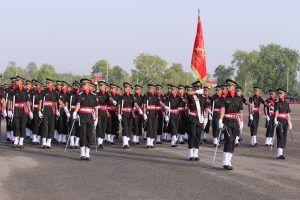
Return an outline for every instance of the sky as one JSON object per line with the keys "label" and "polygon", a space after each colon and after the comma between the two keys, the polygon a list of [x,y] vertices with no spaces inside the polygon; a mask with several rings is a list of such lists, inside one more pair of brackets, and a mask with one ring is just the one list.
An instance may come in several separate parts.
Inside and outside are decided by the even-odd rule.
{"label": "sky", "polygon": [[196,32],[198,8],[200,9],[206,51],[207,67],[208,72],[212,74],[219,64],[230,65],[233,52],[238,49],[249,51],[259,49],[259,45],[274,43],[294,49],[300,49],[300,28],[299,24],[300,18],[300,1],[294,0],[253,0],[249,1],[233,0],[220,1],[212,0],[113,0],[106,1],[100,0],[0,0],[0,74],[4,71],[9,61],[14,61],[20,66],[25,66],[31,61],[35,61],[39,66],[45,63],[52,64],[58,73],[66,72],[76,74],[89,74],[94,63],[101,59],[107,59],[112,66],[118,65],[128,71],[134,68],[134,59],[141,53],[147,53],[159,56],[167,61],[169,66],[173,63],[181,63],[186,71],[191,71],[190,66],[193,44]]}

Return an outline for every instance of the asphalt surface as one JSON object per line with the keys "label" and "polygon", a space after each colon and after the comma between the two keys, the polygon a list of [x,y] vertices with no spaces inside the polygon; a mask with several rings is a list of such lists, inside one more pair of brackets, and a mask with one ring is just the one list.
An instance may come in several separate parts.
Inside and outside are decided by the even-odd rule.
{"label": "asphalt surface", "polygon": [[243,143],[241,147],[236,148],[232,161],[235,170],[226,171],[221,168],[222,147],[218,152],[215,166],[210,165],[214,149],[211,144],[205,143],[200,150],[200,161],[187,161],[187,145],[180,145],[176,148],[171,148],[169,144],[156,145],[155,149],[144,149],[144,143],[138,146],[133,146],[128,150],[122,149],[120,145],[106,146],[97,152],[92,148],[91,161],[80,161],[79,156],[79,150],[69,150],[64,153],[64,146],[55,144],[51,150],[43,150],[40,146],[32,145],[28,140],[24,149],[13,149],[10,143],[5,141],[5,133],[1,134],[0,155],[0,199],[20,199],[24,200],[47,199],[73,199],[177,199],[230,199],[234,200],[247,199],[279,199],[300,199],[300,105],[291,105],[292,110],[294,142],[294,148],[289,135],[286,151],[285,149],[286,160],[276,160],[275,155],[275,150],[271,151],[264,144],[264,137],[265,133],[263,116],[260,122],[258,141],[260,145],[255,148],[249,147],[249,128],[245,126],[243,132]]}

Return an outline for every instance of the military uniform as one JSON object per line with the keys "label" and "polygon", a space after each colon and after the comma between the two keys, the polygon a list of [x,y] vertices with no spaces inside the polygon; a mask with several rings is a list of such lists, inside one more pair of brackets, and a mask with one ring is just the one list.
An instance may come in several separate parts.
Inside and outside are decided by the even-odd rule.
{"label": "military uniform", "polygon": [[207,102],[208,109],[208,113],[209,115],[207,124],[204,128],[204,131],[202,133],[202,137],[201,139],[205,142],[207,142],[207,136],[209,133],[209,129],[211,124],[212,118],[212,97],[205,93],[205,92],[209,92],[210,90],[210,88],[206,87],[204,87],[204,95],[203,95],[205,98]]}
{"label": "military uniform", "polygon": [[[186,106],[187,108],[186,101],[187,97],[185,93],[180,94],[180,91],[178,95],[181,100],[178,106],[179,115],[178,130],[179,138],[178,136],[178,141],[180,144],[184,144],[185,140],[186,128],[188,125],[188,120]],[[180,85],[178,86],[179,90],[185,90],[185,87],[182,85]]]}
{"label": "military uniform", "polygon": [[[219,144],[218,138],[219,128],[219,120],[220,116],[221,104],[222,98],[223,100],[222,94],[218,95],[219,94],[216,94],[212,96],[213,107],[212,108],[212,128],[213,142],[214,146],[220,145]],[[216,91],[221,90],[221,87],[219,86],[217,86],[215,87]]]}
{"label": "military uniform", "polygon": [[[162,135],[164,131],[164,122],[165,110],[163,106],[159,105],[156,108],[158,116],[157,129],[157,130],[156,144],[161,144],[162,142]],[[157,93],[158,100],[162,102],[165,102],[165,96],[160,93]],[[162,86],[157,84],[156,86],[156,90],[161,90],[162,88]]]}
{"label": "military uniform", "polygon": [[[275,115],[274,110],[275,102],[277,101],[276,98],[275,98],[269,97],[271,98],[266,99],[265,111],[266,119],[266,135],[265,146],[271,146],[273,143],[272,138],[273,140],[274,128],[274,119]],[[270,90],[269,93],[273,92],[274,91]]]}
{"label": "military uniform", "polygon": [[[133,144],[139,144],[139,139],[141,135],[142,137],[143,123],[144,125],[143,120],[144,122],[142,114],[141,116],[138,109],[134,108],[133,117],[133,138],[132,140]],[[143,95],[139,93],[135,93],[134,96],[135,100],[139,107],[142,107],[143,105]],[[135,88],[138,89],[142,89],[143,87],[139,85],[135,85]]]}
{"label": "military uniform", "polygon": [[[39,117],[39,113],[38,115],[39,109],[39,102],[43,100],[43,93],[41,89],[42,88],[39,88],[32,92],[32,108],[33,112],[32,129],[32,135],[33,133],[32,142],[35,144],[39,144],[40,142],[41,136],[42,126],[40,126],[41,119]],[[42,84],[39,81],[35,80],[34,79],[33,84],[37,85],[41,85],[38,87],[41,87]]]}

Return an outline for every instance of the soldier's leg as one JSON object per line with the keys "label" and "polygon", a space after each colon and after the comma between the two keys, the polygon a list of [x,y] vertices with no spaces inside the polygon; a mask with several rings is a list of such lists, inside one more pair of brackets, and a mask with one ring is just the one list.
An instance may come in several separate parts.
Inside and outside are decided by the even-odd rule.
{"label": "soldier's leg", "polygon": [[87,126],[86,122],[81,122],[80,131],[80,156],[82,160],[84,160],[86,155],[87,138]]}
{"label": "soldier's leg", "polygon": [[49,121],[48,127],[49,129],[47,140],[47,148],[50,149],[51,149],[51,142],[54,135],[55,125],[56,118],[55,115],[51,115],[51,114],[48,116],[49,118],[48,122]]}
{"label": "soldier's leg", "polygon": [[196,124],[194,118],[193,120],[193,116],[189,116],[189,130],[188,134],[189,132],[188,139],[188,150],[189,148],[188,156],[189,160],[193,160],[194,158],[194,150],[196,138]]}
{"label": "soldier's leg", "polygon": [[234,147],[234,143],[235,139],[233,132],[233,128],[227,124],[226,125],[226,131],[224,133],[225,140],[224,147],[222,163],[222,166],[226,169],[232,169],[230,165],[230,157],[232,153]]}
{"label": "soldier's leg", "polygon": [[157,134],[156,140],[156,144],[161,144],[163,129],[163,118],[164,117],[160,116],[158,118]]}
{"label": "soldier's leg", "polygon": [[19,143],[20,133],[20,121],[19,117],[14,117],[13,120],[13,125],[14,139],[14,143],[13,147],[15,148],[18,147]]}
{"label": "soldier's leg", "polygon": [[201,133],[202,133],[204,129],[203,124],[200,124],[198,120],[196,123],[197,124],[196,127],[196,132],[195,143],[193,151],[194,158],[197,162],[199,159],[199,149],[201,141]]}
{"label": "soldier's leg", "polygon": [[28,116],[26,115],[22,115],[20,118],[20,136],[19,147],[22,148],[23,148],[24,143],[23,142],[26,135],[26,123],[27,125]]}
{"label": "soldier's leg", "polygon": [[93,135],[93,130],[94,126],[93,122],[87,122],[86,125],[86,140],[87,140],[85,148],[85,154],[86,160],[90,160],[90,149],[92,141]]}
{"label": "soldier's leg", "polygon": [[177,137],[178,128],[177,130],[178,124],[178,117],[174,115],[171,115],[169,123],[170,123],[171,129],[171,136],[172,134],[171,141],[171,145],[172,147],[176,147]]}

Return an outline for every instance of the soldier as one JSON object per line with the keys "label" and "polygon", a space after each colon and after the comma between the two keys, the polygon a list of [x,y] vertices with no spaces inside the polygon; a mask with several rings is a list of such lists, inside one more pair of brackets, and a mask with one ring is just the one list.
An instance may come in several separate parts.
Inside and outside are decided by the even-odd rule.
{"label": "soldier", "polygon": [[219,124],[220,114],[221,106],[221,102],[223,98],[222,95],[222,87],[219,85],[218,84],[215,88],[215,93],[212,97],[212,105],[213,103],[212,110],[212,128],[213,140],[213,144],[216,148],[217,145],[220,146],[219,140],[218,142]]}
{"label": "soldier", "polygon": [[[58,121],[59,117],[59,112],[57,109],[55,113],[56,115],[55,124],[54,139],[57,140],[58,143],[61,143],[62,141],[62,134],[57,132],[60,130]],[[56,85],[54,88],[55,88],[55,93],[56,91],[57,96],[59,96],[62,90],[62,88],[61,81],[59,80],[57,80],[55,81]],[[46,87],[45,90],[47,87],[46,85]]]}
{"label": "soldier", "polygon": [[178,131],[179,136],[178,141],[180,144],[184,144],[185,143],[185,139],[186,128],[188,124],[187,123],[187,119],[186,105],[186,101],[187,97],[185,93],[185,88],[183,85],[179,85],[178,88],[179,92],[178,96],[182,99],[181,100],[178,106],[179,114]]}
{"label": "soldier", "polygon": [[23,85],[23,81],[26,80],[19,76],[16,76],[16,88],[9,97],[8,100],[8,110],[9,110],[8,114],[9,118],[13,118],[13,129],[15,138],[13,147],[15,148],[19,147],[20,148],[24,148],[24,144],[23,143],[26,132],[26,124],[28,116],[31,120],[33,118],[33,114],[30,107],[29,96],[26,90]]}
{"label": "soldier", "polygon": [[57,127],[57,131],[61,137],[62,135],[61,140],[58,141],[65,145],[67,141],[68,127],[69,120],[70,116],[70,113],[68,107],[69,105],[70,95],[68,92],[68,88],[69,84],[67,82],[63,81],[61,81],[61,92],[59,93],[58,100],[58,107],[57,116],[58,118],[57,123],[58,123]]}
{"label": "soldier", "polygon": [[211,89],[207,87],[204,87],[204,96],[207,102],[208,110],[208,120],[207,124],[204,128],[204,131],[202,133],[202,140],[205,142],[207,142],[207,136],[209,133],[209,129],[212,119],[212,97],[210,95],[210,91]]}
{"label": "soldier", "polygon": [[[165,116],[164,107],[163,107],[160,105],[159,104],[156,108],[158,116],[158,122],[157,131],[156,144],[162,144],[162,136],[164,128],[164,118]],[[161,85],[157,84],[156,85],[156,94],[158,98],[159,101],[164,102],[165,102],[165,97],[162,92],[163,92],[163,87]]]}
{"label": "soldier", "polygon": [[[171,142],[171,135],[170,126],[167,126],[170,124],[166,123],[165,122],[164,130],[163,141],[167,141]],[[164,94],[164,99],[170,98],[169,97],[171,94],[171,84],[167,84],[167,93]]]}
{"label": "soldier", "polygon": [[[79,82],[78,81],[74,81],[72,85],[72,91],[70,92],[70,96],[69,105],[70,115],[74,116],[73,115],[73,111],[74,112],[77,102],[76,102],[79,97],[80,90],[81,86]],[[69,124],[72,125],[74,121],[74,126],[71,133],[70,140],[70,147],[75,149],[79,148],[80,132],[79,120],[75,120],[75,123],[73,118],[71,118]]]}
{"label": "soldier", "polygon": [[283,153],[283,151],[286,146],[287,134],[287,132],[288,128],[291,132],[292,128],[291,116],[290,115],[291,111],[289,107],[289,103],[285,101],[285,99],[286,91],[280,88],[277,89],[277,90],[279,98],[275,103],[274,110],[275,113],[274,124],[276,128],[277,142],[277,159],[284,159],[286,158]]}
{"label": "soldier", "polygon": [[267,127],[266,133],[265,146],[269,146],[270,147],[273,143],[272,138],[273,140],[274,126],[274,107],[276,100],[276,91],[272,90],[269,90],[269,93],[270,97],[266,100],[266,104],[268,104],[268,106],[265,105],[264,109],[264,113],[266,117],[266,129]]}
{"label": "soldier", "polygon": [[264,104],[265,101],[264,100],[261,96],[261,89],[258,87],[253,87],[254,91],[254,95],[249,98],[249,104],[250,102],[249,111],[249,123],[251,134],[251,140],[250,145],[251,147],[255,147],[258,146],[257,140],[256,136],[257,136],[259,122],[260,110],[259,111],[260,104]]}
{"label": "soldier", "polygon": [[[4,86],[0,86],[0,113],[2,116],[1,118],[0,116],[0,127],[3,127],[1,126],[2,124],[2,117],[5,119],[7,117],[6,104],[5,95],[6,97],[5,92]],[[2,82],[2,75],[0,75],[0,79]]]}
{"label": "soldier", "polygon": [[[133,118],[133,138],[132,140],[133,144],[139,144],[139,137],[142,136],[143,122],[143,116],[139,114],[139,111],[135,108],[134,107]],[[142,92],[143,87],[139,85],[136,84],[135,87],[135,92],[134,97],[136,102],[141,109],[143,106],[143,95],[141,94]]]}
{"label": "soldier", "polygon": [[[13,143],[14,137],[12,122],[12,119],[7,116],[6,119],[6,123],[7,137],[7,141],[12,141]],[[8,97],[12,96],[12,94],[14,91],[16,87],[15,84],[16,78],[14,77],[12,77],[10,78],[11,82],[11,85],[7,90],[5,95],[6,109],[8,113]]]}
{"label": "soldier", "polygon": [[97,125],[98,113],[97,105],[98,107],[98,99],[96,95],[91,93],[90,92],[90,85],[92,84],[90,80],[85,78],[80,80],[80,82],[82,85],[83,91],[79,93],[79,97],[75,100],[76,104],[76,105],[75,109],[73,113],[73,120],[75,120],[79,119],[80,121],[80,156],[81,160],[85,160],[89,161],[91,160],[90,155],[90,147],[92,142],[92,138],[94,127],[98,126]]}
{"label": "soldier", "polygon": [[[27,93],[29,96],[29,101],[31,105],[32,103],[32,98],[33,94],[32,87],[32,82],[30,80],[26,80],[26,83],[25,88],[27,92]],[[26,125],[26,136],[27,138],[31,138],[32,140],[32,120],[31,120],[28,118]],[[31,110],[33,110],[32,108]]]}
{"label": "soldier", "polygon": [[[109,116],[107,126],[108,132],[108,140],[109,144],[114,145],[114,139],[118,133],[119,122],[118,117],[118,105],[114,105],[113,102],[109,101],[108,106]],[[111,90],[111,97],[114,101],[119,102],[120,100],[120,96],[117,92],[118,88],[118,86],[113,84],[110,84]]]}
{"label": "soldier", "polygon": [[103,141],[105,137],[105,131],[106,133],[108,114],[109,114],[107,108],[108,103],[112,101],[113,105],[117,105],[117,102],[111,97],[109,93],[106,92],[106,88],[107,84],[103,81],[99,81],[98,83],[99,85],[99,89],[100,91],[96,93],[96,97],[97,95],[99,105],[97,106],[98,110],[98,123],[96,128],[96,132],[98,144],[99,149],[103,149]]}
{"label": "soldier", "polygon": [[189,127],[188,146],[189,151],[188,156],[189,160],[191,161],[196,160],[194,161],[199,161],[199,150],[201,135],[202,132],[207,123],[208,112],[208,108],[206,99],[201,95],[203,94],[202,85],[200,81],[197,81],[191,84],[193,88],[192,91],[188,92],[187,99],[187,105],[189,109],[189,117],[188,115],[189,123]]}
{"label": "soldier", "polygon": [[58,97],[58,93],[54,90],[53,84],[54,80],[47,78],[46,79],[46,88],[44,91],[42,99],[39,102],[39,116],[42,120],[42,148],[45,149],[51,149],[51,143],[53,136],[55,128],[56,114]]}
{"label": "soldier", "polygon": [[224,169],[231,170],[233,169],[231,162],[232,156],[234,151],[235,143],[235,139],[236,137],[239,133],[239,115],[241,115],[242,114],[243,106],[242,102],[240,97],[239,97],[235,94],[235,90],[237,85],[237,83],[232,80],[228,79],[227,78],[226,83],[226,84],[228,92],[227,96],[221,100],[221,106],[220,104],[221,109],[220,113],[219,126],[222,129],[225,125],[225,137],[224,150],[222,162],[222,166]]}
{"label": "soldier", "polygon": [[42,87],[42,83],[37,80],[32,80],[33,86],[32,105],[33,114],[32,127],[32,135],[33,133],[32,142],[35,144],[39,144],[40,142],[41,134],[41,130],[39,114],[38,115],[39,107],[39,102],[42,100],[43,96]]}

